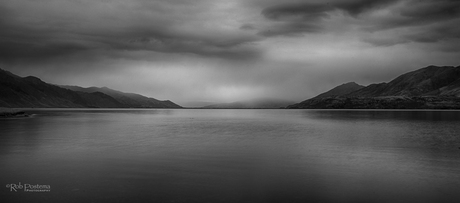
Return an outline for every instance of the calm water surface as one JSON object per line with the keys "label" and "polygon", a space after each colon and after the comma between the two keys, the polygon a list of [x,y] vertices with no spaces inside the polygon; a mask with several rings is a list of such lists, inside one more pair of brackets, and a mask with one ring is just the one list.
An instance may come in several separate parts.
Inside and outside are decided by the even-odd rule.
{"label": "calm water surface", "polygon": [[[190,109],[170,110],[70,110],[48,109],[28,111],[36,115],[28,118],[0,119],[0,198],[9,202],[247,202],[460,202],[460,111],[335,111],[313,110],[197,110]],[[5,185],[24,184],[50,185],[50,192],[38,192],[12,191]]]}

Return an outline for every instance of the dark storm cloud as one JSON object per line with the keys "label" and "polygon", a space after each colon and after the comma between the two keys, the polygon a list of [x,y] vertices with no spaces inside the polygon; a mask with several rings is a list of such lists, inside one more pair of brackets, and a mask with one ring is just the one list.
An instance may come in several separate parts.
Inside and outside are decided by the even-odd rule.
{"label": "dark storm cloud", "polygon": [[[0,61],[11,61],[29,59],[41,59],[67,55],[94,50],[111,51],[148,51],[166,53],[182,53],[208,57],[231,59],[249,59],[256,58],[263,52],[252,43],[262,40],[266,37],[281,36],[298,36],[305,33],[316,33],[329,32],[328,21],[334,12],[339,11],[356,20],[349,23],[360,28],[362,32],[374,32],[402,28],[412,29],[400,34],[382,38],[377,35],[361,38],[366,42],[378,46],[389,46],[408,42],[431,43],[457,38],[460,34],[459,29],[451,29],[458,24],[460,1],[446,0],[336,0],[329,1],[311,0],[287,0],[282,2],[271,0],[257,0],[245,1],[259,6],[261,14],[268,22],[250,21],[231,28],[206,13],[214,10],[213,2],[217,5],[224,3],[204,0],[188,1],[184,0],[166,1],[159,0],[113,1],[90,1],[86,0],[72,1],[60,1],[54,0],[34,1],[6,0],[0,4]],[[370,14],[375,11],[387,11],[375,16]],[[445,24],[444,28],[431,25],[440,23]]]}
{"label": "dark storm cloud", "polygon": [[72,84],[82,86],[106,86],[123,91],[140,93],[151,97],[168,99],[175,102],[201,100],[228,102],[266,96],[301,100],[328,90],[336,85],[351,81],[363,84],[388,81],[401,74],[430,64],[443,65],[459,65],[460,33],[459,2],[444,0],[225,0],[42,0],[0,0],[0,67],[22,76],[33,75],[54,84]]}
{"label": "dark storm cloud", "polygon": [[370,10],[379,9],[381,9],[385,7],[400,1],[401,0],[352,0],[348,1],[341,1],[334,4],[334,7],[345,11],[351,15],[353,16],[357,16]]}
{"label": "dark storm cloud", "polygon": [[303,1],[282,5],[273,6],[263,10],[262,14],[269,19],[276,20],[317,20],[323,17],[327,17],[327,12],[332,11],[337,9],[345,11],[351,15],[356,16],[367,11],[389,5],[400,0],[349,0],[347,1],[341,1],[309,2]]}
{"label": "dark storm cloud", "polygon": [[329,4],[324,3],[320,4],[308,3],[303,3],[301,4],[296,4],[282,5],[270,7],[263,10],[262,13],[267,19],[278,21],[311,21],[315,21],[328,15],[324,12],[331,10],[333,7],[329,6]]}
{"label": "dark storm cloud", "polygon": [[400,8],[395,11],[395,13],[400,14],[396,17],[390,17],[377,22],[372,28],[379,30],[386,29],[407,28],[411,29],[406,34],[394,37],[402,43],[412,42],[434,44],[435,49],[448,52],[457,52],[460,45],[457,39],[460,39],[460,29],[458,26],[460,23],[460,1],[444,0],[439,0],[437,1],[410,1],[413,3]]}
{"label": "dark storm cloud", "polygon": [[[259,33],[264,36],[277,36],[279,35],[290,36],[306,33],[315,33],[328,32],[327,25],[327,20],[331,18],[332,12],[341,11],[357,21],[350,22],[349,26],[357,26],[364,32],[375,32],[401,28],[406,29],[399,35],[380,37],[376,35],[371,37],[364,37],[362,40],[377,46],[388,46],[410,42],[427,43],[434,43],[445,40],[456,38],[460,35],[459,29],[455,29],[458,25],[460,17],[460,1],[454,0],[340,0],[326,2],[322,1],[308,1],[295,0],[284,3],[271,5],[263,9],[262,15],[273,23]],[[436,25],[437,24],[443,24],[443,29]]]}
{"label": "dark storm cloud", "polygon": [[294,23],[287,23],[283,22],[285,23],[280,23],[272,25],[267,29],[258,32],[258,34],[266,37],[277,36],[281,35],[288,36],[297,36],[302,33],[316,33],[321,31],[322,29],[319,24],[309,23],[298,22]]}
{"label": "dark storm cloud", "polygon": [[139,50],[149,50],[167,53],[189,53],[198,55],[232,59],[250,59],[256,57],[260,54],[257,49],[249,47],[243,48],[242,46],[246,43],[252,42],[253,40],[238,39],[221,42],[215,42],[203,40],[192,40],[184,38],[165,38],[145,37],[143,38],[131,39],[126,43],[118,43],[118,49]]}
{"label": "dark storm cloud", "polygon": [[[369,36],[363,38],[363,41],[378,46],[390,46],[399,44],[412,43],[410,42],[425,44],[431,44],[435,50],[438,50],[451,52],[459,49],[451,48],[456,46],[460,46],[458,39],[460,39],[460,27],[456,26],[460,23],[460,18],[452,19],[435,23],[427,24],[423,26],[410,26],[407,28],[403,28],[394,34],[380,35],[376,32],[372,32],[373,34]],[[382,31],[385,33],[392,30],[387,29]]]}
{"label": "dark storm cloud", "polygon": [[[427,43],[434,43],[450,39],[459,39],[460,37],[460,27],[456,26],[452,26],[452,24],[448,23],[447,24],[440,26],[434,26],[433,28],[419,32],[416,32],[403,37],[409,40],[409,39],[416,42]],[[460,21],[457,21],[457,23],[460,23]]]}
{"label": "dark storm cloud", "polygon": [[[266,8],[262,11],[262,15],[266,18],[273,21],[284,22],[284,26],[277,26],[276,32],[272,32],[272,35],[289,35],[293,33],[301,33],[318,32],[322,30],[322,24],[324,19],[329,17],[329,12],[340,10],[344,11],[352,16],[357,17],[362,13],[389,5],[398,1],[399,0],[350,0],[348,1],[336,1],[326,2],[300,1],[277,5]],[[262,31],[262,33],[266,33],[268,31]]]}
{"label": "dark storm cloud", "polygon": [[376,30],[389,29],[401,27],[420,26],[436,23],[448,21],[460,18],[460,1],[452,0],[410,0],[408,1],[403,1],[400,7],[393,8],[392,12],[389,14],[373,21],[371,21],[372,25],[368,26],[370,30]]}
{"label": "dark storm cloud", "polygon": [[[257,41],[259,37],[237,32],[230,33],[224,32],[211,26],[204,29],[189,24],[200,23],[200,19],[194,19],[195,13],[207,9],[205,5],[206,1],[196,1],[192,3],[185,1],[146,1],[142,0],[126,2],[104,1],[62,1],[46,0],[35,9],[30,5],[21,1],[8,1],[4,4],[0,2],[0,55],[0,61],[22,61],[26,59],[34,59],[39,60],[91,50],[122,51],[134,51],[143,50],[167,53],[181,53],[192,54],[207,57],[215,57],[233,59],[246,59],[259,56],[258,50],[251,46],[251,42]],[[49,3],[50,7],[46,7],[45,3]]]}

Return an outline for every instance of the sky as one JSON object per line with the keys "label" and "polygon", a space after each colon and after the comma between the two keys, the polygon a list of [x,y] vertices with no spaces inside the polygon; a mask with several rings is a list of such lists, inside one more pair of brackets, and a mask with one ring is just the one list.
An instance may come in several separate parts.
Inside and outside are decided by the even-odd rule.
{"label": "sky", "polygon": [[132,0],[1,0],[0,5],[0,68],[21,76],[34,75],[51,84],[107,87],[121,91],[138,93],[161,100],[170,100],[184,106],[189,106],[196,102],[230,102],[263,98],[275,98],[300,102],[341,84],[353,81],[363,85],[389,81],[404,73],[431,65],[446,66],[460,66],[460,1],[455,0]]}

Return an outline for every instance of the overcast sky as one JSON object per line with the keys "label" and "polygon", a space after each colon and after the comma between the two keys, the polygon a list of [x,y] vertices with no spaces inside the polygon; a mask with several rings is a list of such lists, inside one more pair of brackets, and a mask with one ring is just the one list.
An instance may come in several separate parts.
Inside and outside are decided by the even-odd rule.
{"label": "overcast sky", "polygon": [[168,99],[185,106],[192,101],[228,102],[258,98],[282,98],[300,102],[343,83],[354,81],[363,85],[388,81],[403,73],[430,65],[460,66],[460,1],[456,0],[128,0],[1,0],[0,5],[0,67],[22,76],[34,75],[49,83],[84,86],[105,86],[122,91],[138,93],[163,100]]}

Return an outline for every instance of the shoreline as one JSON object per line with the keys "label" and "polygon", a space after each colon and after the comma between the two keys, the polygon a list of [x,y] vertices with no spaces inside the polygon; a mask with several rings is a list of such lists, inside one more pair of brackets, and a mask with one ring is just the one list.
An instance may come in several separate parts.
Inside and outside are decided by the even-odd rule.
{"label": "shoreline", "polygon": [[0,107],[0,118],[4,118],[19,117],[27,117],[30,115],[25,112],[25,111],[17,109],[11,108],[6,108]]}

